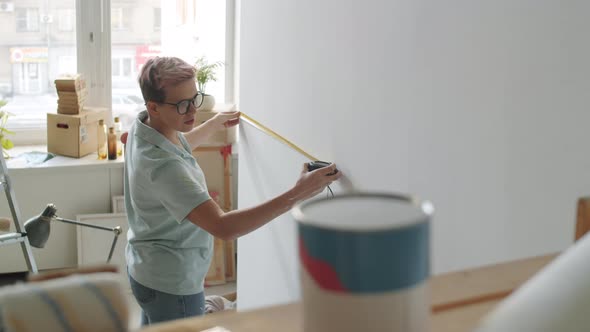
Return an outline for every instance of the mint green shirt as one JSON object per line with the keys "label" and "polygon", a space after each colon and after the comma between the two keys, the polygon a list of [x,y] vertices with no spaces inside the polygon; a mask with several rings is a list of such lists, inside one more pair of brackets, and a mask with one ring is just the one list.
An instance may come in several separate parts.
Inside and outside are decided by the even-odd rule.
{"label": "mint green shirt", "polygon": [[129,131],[125,154],[124,194],[129,226],[126,259],[130,275],[141,284],[159,291],[177,295],[190,295],[203,291],[204,279],[209,267],[213,250],[213,240],[210,234],[185,218],[191,210],[210,199],[203,172],[192,155],[189,145],[183,135],[178,134],[182,147],[175,145],[154,129],[142,123],[147,119],[147,111],[140,113]]}

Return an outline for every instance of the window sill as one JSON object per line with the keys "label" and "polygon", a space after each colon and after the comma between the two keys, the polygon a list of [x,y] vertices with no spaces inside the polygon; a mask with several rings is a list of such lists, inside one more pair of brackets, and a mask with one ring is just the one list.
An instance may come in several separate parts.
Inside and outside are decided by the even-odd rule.
{"label": "window sill", "polygon": [[28,145],[26,146],[17,146],[12,149],[7,151],[11,158],[7,159],[6,163],[9,170],[47,169],[59,169],[84,168],[123,168],[124,158],[120,157],[116,160],[98,160],[96,152],[80,158],[72,158],[58,155],[51,159],[41,163],[30,163],[24,158],[24,154],[28,152],[47,152],[47,147],[44,145]]}

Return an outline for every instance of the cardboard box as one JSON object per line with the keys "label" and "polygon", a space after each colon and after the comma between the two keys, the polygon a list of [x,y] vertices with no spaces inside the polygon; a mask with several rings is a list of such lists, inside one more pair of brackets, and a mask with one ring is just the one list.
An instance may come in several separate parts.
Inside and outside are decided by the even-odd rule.
{"label": "cardboard box", "polygon": [[54,81],[56,88],[56,90],[61,91],[65,91],[76,92],[84,90],[86,87],[86,81],[82,74],[75,74],[73,75],[64,75],[58,78]]}
{"label": "cardboard box", "polygon": [[58,103],[57,114],[66,114],[70,115],[79,114],[82,110],[88,93],[86,88],[85,88],[78,92],[60,91],[58,90]]}
{"label": "cardboard box", "polygon": [[58,101],[58,105],[57,112],[58,114],[71,115],[75,115],[80,114],[80,113],[83,109],[83,103],[77,104],[71,104],[63,103],[60,101]]}
{"label": "cardboard box", "polygon": [[47,113],[47,146],[48,152],[71,157],[78,158],[82,157],[91,153],[96,153],[97,149],[97,129],[99,120],[103,119],[107,122],[108,108],[87,108],[85,107],[81,113],[76,115],[55,114],[51,113]]}
{"label": "cardboard box", "polygon": [[[225,145],[233,143],[236,141],[237,133],[237,126],[233,126],[235,127],[226,128],[219,131],[213,134],[210,138],[204,145]],[[198,126],[215,116],[218,112],[214,110],[210,112],[197,111],[195,117],[195,126]]]}

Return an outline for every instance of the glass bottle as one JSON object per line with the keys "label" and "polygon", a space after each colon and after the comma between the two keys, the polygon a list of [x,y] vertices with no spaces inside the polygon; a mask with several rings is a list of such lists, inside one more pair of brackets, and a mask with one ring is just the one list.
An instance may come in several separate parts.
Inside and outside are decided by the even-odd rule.
{"label": "glass bottle", "polygon": [[97,133],[97,147],[98,159],[102,160],[107,159],[107,128],[105,124],[103,119],[101,119],[98,124]]}
{"label": "glass bottle", "polygon": [[109,127],[109,131],[107,136],[108,146],[108,159],[111,160],[116,160],[117,158],[117,140],[114,127]]}
{"label": "glass bottle", "polygon": [[122,129],[122,124],[119,117],[114,117],[114,127],[116,136],[117,154],[119,156],[121,156],[123,151],[122,148],[121,136],[123,132]]}

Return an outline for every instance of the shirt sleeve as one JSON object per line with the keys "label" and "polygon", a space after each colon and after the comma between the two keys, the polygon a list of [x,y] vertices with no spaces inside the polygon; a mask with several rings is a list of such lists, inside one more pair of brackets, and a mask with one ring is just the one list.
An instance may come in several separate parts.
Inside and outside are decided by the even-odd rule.
{"label": "shirt sleeve", "polygon": [[201,204],[210,199],[210,197],[205,184],[199,181],[199,172],[202,178],[202,170],[190,168],[179,160],[172,160],[162,164],[152,172],[151,178],[155,193],[162,204],[166,209],[178,223],[182,222],[192,210]]}

